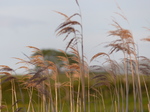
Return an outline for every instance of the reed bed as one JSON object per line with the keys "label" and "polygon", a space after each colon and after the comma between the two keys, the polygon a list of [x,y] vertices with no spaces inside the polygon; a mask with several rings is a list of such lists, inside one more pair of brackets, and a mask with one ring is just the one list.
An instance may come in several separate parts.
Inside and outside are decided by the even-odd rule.
{"label": "reed bed", "polygon": [[[17,57],[18,63],[25,64],[17,69],[24,69],[25,71],[22,76],[18,76],[13,69],[5,65],[0,65],[0,72],[1,76],[0,81],[0,112],[150,112],[150,98],[149,93],[150,85],[149,78],[150,71],[150,67],[149,63],[140,63],[143,62],[150,62],[150,60],[146,57],[138,55],[138,49],[133,36],[130,30],[122,27],[118,22],[113,20],[112,26],[116,29],[108,32],[109,36],[114,36],[118,38],[104,46],[105,47],[110,48],[110,53],[100,52],[93,56],[90,61],[98,60],[99,57],[104,57],[105,59],[102,65],[91,65],[87,63],[86,56],[84,56],[84,40],[82,20],[82,15],[80,7],[78,0],[75,1],[80,11],[76,13],[69,16],[61,12],[55,11],[57,13],[65,17],[65,19],[56,29],[56,35],[58,36],[65,35],[64,41],[68,41],[65,52],[61,50],[65,56],[58,56],[57,58],[62,61],[65,71],[61,74],[58,69],[56,63],[45,59],[43,54],[41,50],[36,47],[28,46],[33,51],[30,57],[25,55],[26,60],[18,58]],[[121,60],[122,65],[115,60],[111,59],[111,55],[116,52],[120,52],[123,54],[122,61]],[[70,52],[74,55],[70,57],[67,56],[66,52]],[[124,15],[120,14],[120,16],[128,22],[128,21]],[[74,17],[80,17],[79,21],[74,20]],[[144,41],[150,41],[149,37],[144,39]],[[95,71],[102,71],[100,72],[95,72],[91,71],[91,67]],[[70,59],[74,61],[74,63],[70,63]],[[106,67],[105,65],[110,65]],[[32,54],[36,53],[36,55]]]}

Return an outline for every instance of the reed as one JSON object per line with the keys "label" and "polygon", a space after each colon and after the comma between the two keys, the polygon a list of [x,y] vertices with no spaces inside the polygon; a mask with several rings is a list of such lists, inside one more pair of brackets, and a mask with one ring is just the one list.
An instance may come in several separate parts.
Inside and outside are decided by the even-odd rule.
{"label": "reed", "polygon": [[[143,56],[139,56],[138,52],[138,47],[134,40],[133,35],[129,29],[126,29],[117,22],[118,21],[113,20],[112,26],[116,29],[107,32],[110,37],[117,37],[117,39],[110,42],[103,47],[111,48],[109,52],[98,52],[91,58],[90,63],[101,58],[105,59],[101,65],[90,65],[87,60],[84,54],[84,38],[83,31],[82,14],[79,2],[75,0],[75,2],[79,10],[80,11],[69,16],[61,12],[55,11],[57,13],[66,18],[56,29],[56,36],[60,36],[65,35],[64,40],[68,42],[65,51],[59,50],[65,55],[56,57],[62,62],[62,66],[65,70],[64,74],[60,74],[58,70],[57,63],[50,61],[45,59],[43,53],[39,48],[32,46],[26,46],[33,51],[32,52],[31,56],[25,55],[26,59],[14,58],[18,60],[18,64],[24,64],[17,69],[23,69],[26,71],[21,76],[17,76],[13,69],[5,65],[0,65],[0,72],[1,76],[0,81],[0,112],[6,111],[7,112],[131,112],[129,111],[138,112],[150,112],[149,80],[148,80],[150,72],[150,67],[149,63],[140,63],[145,61],[150,62],[148,58]],[[121,52],[123,56],[121,60],[122,65],[115,60],[110,57],[116,52]],[[7,91],[11,91],[9,94],[11,97],[8,102],[4,100],[5,85],[7,85],[8,89]],[[129,23],[127,19],[123,14],[117,13],[117,15],[121,16],[127,23]],[[98,70],[104,72],[92,72],[90,68]],[[149,42],[150,40],[149,38],[144,38],[143,41]],[[69,52],[74,55],[70,57],[65,52]],[[78,21],[74,18],[79,17]],[[73,63],[70,63],[70,60],[73,60]],[[122,9],[118,6],[120,11]],[[145,108],[145,101],[147,106]],[[146,101],[145,100],[146,95]]]}

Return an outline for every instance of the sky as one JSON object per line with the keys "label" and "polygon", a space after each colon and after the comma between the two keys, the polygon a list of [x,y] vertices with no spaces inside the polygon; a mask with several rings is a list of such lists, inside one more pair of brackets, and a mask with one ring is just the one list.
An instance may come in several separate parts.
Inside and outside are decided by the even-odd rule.
{"label": "sky", "polygon": [[[14,69],[18,69],[16,68],[20,65],[16,65],[17,62],[19,62],[12,57],[25,58],[24,54],[30,56],[32,52],[27,46],[34,46],[41,49],[48,49],[48,48],[64,50],[67,44],[67,41],[63,41],[63,36],[57,38],[55,31],[58,26],[65,18],[58,14],[54,11],[58,11],[64,13],[69,16],[79,11],[79,10],[74,0],[0,0],[0,61],[0,65],[5,65],[9,66]],[[115,38],[108,36],[108,32],[114,28],[111,26],[112,22],[113,17],[123,28],[129,29],[132,33],[134,37],[135,41],[139,47],[139,54],[150,58],[150,54],[149,50],[150,46],[150,43],[146,42],[140,41],[140,39],[148,37],[150,34],[144,27],[150,28],[150,0],[78,0],[80,5],[82,14],[82,20],[84,39],[84,53],[89,61],[94,54],[101,52],[108,52],[108,49],[104,48],[103,43],[105,43],[115,39]],[[124,15],[129,21],[127,22],[115,13],[120,13]],[[116,54],[113,58],[118,58],[120,54]],[[120,11],[118,8],[118,4],[121,9]]]}

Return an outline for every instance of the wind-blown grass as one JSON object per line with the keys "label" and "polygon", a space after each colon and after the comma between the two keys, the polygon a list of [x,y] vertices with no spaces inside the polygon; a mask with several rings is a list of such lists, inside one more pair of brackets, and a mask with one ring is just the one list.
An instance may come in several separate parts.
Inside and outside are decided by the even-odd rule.
{"label": "wind-blown grass", "polygon": [[[100,52],[96,54],[91,58],[91,62],[102,56],[105,57],[104,63],[101,65],[95,65],[91,68],[101,70],[104,72],[92,72],[90,69],[90,65],[88,64],[84,55],[84,45],[83,38],[85,38],[83,34],[82,16],[79,4],[77,0],[76,0],[76,4],[79,8],[79,12],[69,16],[61,12],[55,11],[57,13],[65,17],[65,21],[60,24],[56,29],[56,35],[59,36],[65,35],[64,40],[69,40],[65,51],[61,51],[64,53],[64,56],[58,56],[57,58],[62,61],[63,65],[62,65],[65,70],[64,74],[59,74],[58,69],[55,63],[45,59],[40,49],[32,46],[28,46],[37,55],[26,56],[27,60],[16,58],[19,62],[17,64],[21,63],[25,65],[19,67],[18,69],[25,69],[26,73],[21,76],[16,76],[15,70],[5,65],[0,65],[0,71],[1,76],[0,83],[0,111],[13,112],[128,112],[132,111],[137,112],[150,112],[150,99],[149,94],[150,84],[149,79],[150,67],[149,63],[141,63],[140,60],[150,62],[150,59],[143,56],[139,56],[137,46],[135,42],[134,43],[134,38],[130,30],[122,27],[118,22],[113,20],[113,25],[116,29],[108,32],[109,36],[114,36],[118,38],[104,46],[110,48],[110,53]],[[122,65],[115,60],[111,59],[111,55],[116,52],[120,52],[123,54],[122,61]],[[71,52],[73,56],[69,58],[66,54],[67,51]],[[116,13],[119,15],[128,22],[127,18],[122,14]],[[80,19],[80,21],[73,20],[77,15]],[[70,59],[74,61],[74,63],[69,63]],[[149,41],[149,38],[145,38],[144,41]],[[104,67],[107,63],[108,67]]]}

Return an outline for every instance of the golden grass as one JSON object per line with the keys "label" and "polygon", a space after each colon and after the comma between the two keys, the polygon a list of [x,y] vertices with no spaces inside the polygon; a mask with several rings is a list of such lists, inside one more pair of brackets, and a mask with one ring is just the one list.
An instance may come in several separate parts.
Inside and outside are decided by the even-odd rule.
{"label": "golden grass", "polygon": [[[132,111],[137,112],[137,111],[144,112],[143,98],[143,94],[141,83],[143,81],[148,101],[147,108],[150,112],[150,102],[148,86],[144,77],[140,78],[142,76],[141,73],[149,75],[150,71],[150,66],[146,63],[140,63],[138,59],[146,60],[150,63],[150,59],[143,56],[138,56],[138,53],[136,43],[134,42],[134,38],[130,30],[124,28],[117,22],[113,20],[113,25],[116,29],[108,32],[109,36],[114,36],[119,38],[109,43],[104,47],[110,47],[110,53],[101,52],[96,54],[92,57],[90,61],[94,61],[96,59],[101,56],[106,56],[106,59],[103,64],[100,68],[103,69],[104,73],[98,73],[100,74],[92,73],[93,77],[91,78],[89,67],[85,59],[84,52],[82,18],[80,7],[78,0],[75,0],[80,12],[69,16],[61,12],[55,11],[57,13],[65,17],[65,21],[58,26],[56,30],[56,35],[60,36],[64,34],[66,35],[64,39],[65,40],[73,33],[73,37],[69,39],[68,45],[66,47],[66,51],[59,50],[64,53],[64,56],[57,56],[57,58],[63,62],[63,66],[65,69],[65,76],[69,79],[65,82],[61,82],[57,66],[57,63],[47,60],[45,60],[43,55],[40,49],[32,46],[26,46],[33,50],[32,53],[39,53],[36,55],[26,56],[27,60],[16,58],[19,62],[17,64],[21,63],[25,64],[17,69],[25,69],[27,73],[23,75],[22,80],[12,75],[16,71],[11,68],[5,65],[0,65],[0,74],[3,75],[0,80],[0,112],[2,109],[9,108],[5,105],[3,105],[2,96],[2,84],[5,83],[10,82],[11,88],[11,108],[12,112],[21,112],[23,107],[19,107],[19,96],[16,87],[18,85],[21,96],[22,103],[23,101],[23,94],[22,89],[26,90],[28,94],[28,106],[22,111],[27,112],[63,112],[64,106],[68,105],[68,112],[92,112],[91,102],[95,102],[94,112],[97,112],[97,110],[109,111],[114,112],[129,112],[129,106],[130,102],[129,96],[129,92],[131,92],[133,99],[133,107]],[[120,51],[123,55],[122,59],[123,67],[114,60],[110,58],[112,54]],[[111,107],[108,109],[105,100],[108,96],[111,100]],[[67,57],[66,52],[69,49],[74,56],[70,57]],[[81,22],[74,20],[72,18],[79,15]],[[116,13],[124,19],[128,22],[127,18],[122,14]],[[120,74],[125,75],[123,80],[119,78]],[[34,95],[37,95],[36,103],[33,99]],[[150,41],[150,38],[144,38],[143,41]],[[70,64],[69,59],[70,59],[76,62]],[[103,87],[107,88],[107,92],[103,91]],[[106,68],[104,64],[109,64],[110,66]],[[95,83],[92,85],[90,85],[93,79]],[[77,87],[74,86],[74,83],[77,83]],[[119,72],[123,69],[123,73]],[[39,107],[35,109],[35,105]],[[122,9],[118,6],[119,10]],[[8,109],[5,110],[8,112]],[[63,89],[63,93],[61,93]]]}

